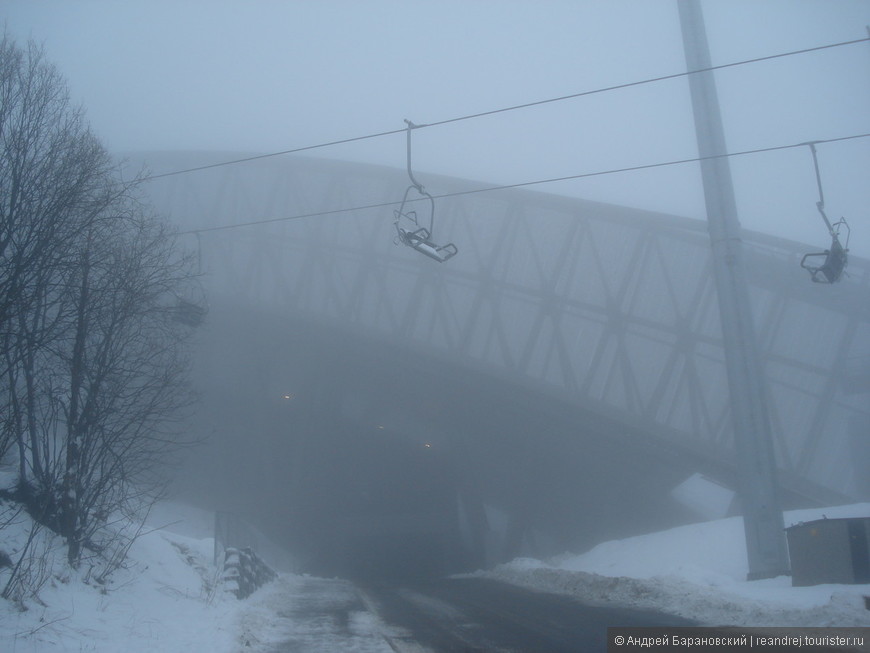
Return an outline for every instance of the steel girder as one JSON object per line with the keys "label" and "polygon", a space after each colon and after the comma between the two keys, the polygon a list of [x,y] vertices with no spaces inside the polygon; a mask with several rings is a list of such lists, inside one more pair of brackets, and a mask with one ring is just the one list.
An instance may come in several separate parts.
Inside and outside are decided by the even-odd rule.
{"label": "steel girder", "polygon": [[[719,320],[705,224],[701,221],[527,191],[506,190],[436,199],[435,237],[456,242],[461,254],[442,266],[394,243],[392,207],[343,212],[345,208],[400,201],[406,183],[400,170],[315,159],[268,159],[153,180],[146,187],[153,202],[184,229],[202,229],[331,211],[336,213],[200,233],[208,290],[304,314],[444,353],[460,363],[492,369],[645,428],[654,437],[707,456],[721,457],[731,451],[732,435]],[[853,259],[847,279],[834,287],[811,284],[798,264],[807,247],[761,234],[745,233],[746,254],[756,328],[768,378],[769,402],[778,463],[783,473],[850,496],[868,462],[853,462],[848,421],[868,418],[867,396],[843,387],[843,369],[870,352],[870,263]],[[153,173],[197,165],[209,160],[178,154],[148,158]],[[427,176],[427,188],[435,195],[475,190],[480,186],[456,179]]]}

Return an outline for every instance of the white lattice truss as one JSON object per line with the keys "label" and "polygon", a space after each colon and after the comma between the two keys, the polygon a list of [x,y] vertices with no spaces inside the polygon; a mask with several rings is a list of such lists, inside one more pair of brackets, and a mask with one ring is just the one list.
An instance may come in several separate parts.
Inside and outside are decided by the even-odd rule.
{"label": "white lattice truss", "polygon": [[[394,243],[393,206],[200,234],[207,287],[294,312],[384,335],[401,343],[437,350],[462,362],[495,370],[643,427],[654,438],[715,457],[731,447],[732,434],[715,284],[711,275],[707,226],[701,221],[532,192],[507,190],[438,199],[434,239],[457,243],[461,254],[442,265]],[[779,465],[784,473],[848,495],[860,468],[851,462],[849,419],[870,413],[866,394],[849,392],[847,371],[857,364],[865,365],[870,351],[870,263],[852,259],[846,280],[832,287],[811,283],[798,263],[808,246],[748,232],[744,239],[757,336],[768,380],[772,429]],[[185,228],[205,228],[400,200],[406,184],[401,171],[325,160],[284,158],[263,160],[155,180],[147,185],[154,202]],[[427,176],[427,189],[435,195],[479,188],[481,184]],[[176,155],[150,159],[154,173],[202,162]]]}

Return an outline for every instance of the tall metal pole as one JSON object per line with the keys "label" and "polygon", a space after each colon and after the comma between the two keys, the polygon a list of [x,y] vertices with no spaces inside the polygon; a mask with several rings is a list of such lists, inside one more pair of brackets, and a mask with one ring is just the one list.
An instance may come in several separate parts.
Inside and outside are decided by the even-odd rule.
{"label": "tall metal pole", "polygon": [[[767,392],[763,366],[758,352],[744,268],[741,234],[728,159],[721,156],[727,152],[713,72],[708,70],[689,75],[689,80],[702,175],[724,346],[740,486],[738,490],[743,514],[750,580],[773,577],[789,573],[782,512],[779,504],[775,461],[767,402]],[[711,67],[708,43],[699,0],[677,0],[688,70],[703,70]]]}

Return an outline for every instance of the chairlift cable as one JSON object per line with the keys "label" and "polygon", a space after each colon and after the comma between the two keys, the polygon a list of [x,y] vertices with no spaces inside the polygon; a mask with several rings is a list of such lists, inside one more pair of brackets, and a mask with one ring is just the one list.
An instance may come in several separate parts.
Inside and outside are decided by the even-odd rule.
{"label": "chairlift cable", "polygon": [[[729,68],[861,43],[870,41],[870,32],[867,37],[807,48],[723,64],[615,85],[580,92],[451,118],[413,126],[413,128],[427,128],[528,108],[638,86],[670,80],[695,74]],[[330,141],[317,144],[236,159],[157,174],[144,176],[141,182],[258,160],[262,159],[291,154],[398,134],[407,131],[404,128],[378,132],[360,136]]]}
{"label": "chairlift cable", "polygon": [[[766,147],[703,157],[697,157],[598,171],[531,181],[452,192],[431,196],[432,199],[442,199],[467,195],[497,191],[572,180],[666,167],[714,159],[742,156],[792,149],[805,146],[807,142]],[[311,218],[402,205],[402,200],[378,203],[261,220],[202,228],[178,232],[179,235],[197,234]],[[841,137],[813,141],[814,145],[848,141],[870,137],[870,132]]]}
{"label": "chairlift cable", "polygon": [[158,174],[144,176],[140,181],[142,182],[220,167],[250,162],[257,160],[296,153],[338,145],[361,141],[404,132],[406,129],[397,129],[337,140],[281,151],[257,155],[221,162],[199,166]]}
{"label": "chairlift cable", "polygon": [[596,89],[528,103],[497,109],[429,123],[419,126],[424,127],[437,126],[469,119],[477,118],[530,107],[602,93],[630,88],[637,86],[671,80],[691,75],[719,70],[781,58],[870,41],[870,36],[864,38],[808,48],[718,65],[631,82]]}

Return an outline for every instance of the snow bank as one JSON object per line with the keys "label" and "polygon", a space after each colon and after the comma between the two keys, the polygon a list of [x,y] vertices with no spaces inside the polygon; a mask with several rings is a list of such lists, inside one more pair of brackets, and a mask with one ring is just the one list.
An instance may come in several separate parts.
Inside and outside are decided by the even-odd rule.
{"label": "snow bank", "polygon": [[[240,650],[264,653],[292,645],[309,652],[391,653],[382,633],[391,631],[363,606],[350,581],[284,574],[239,602],[218,581],[220,572],[213,566],[213,514],[190,506],[166,502],[151,511],[148,530],[131,547],[124,568],[117,570],[104,587],[93,580],[95,574],[86,562],[78,572],[71,573],[64,562],[65,550],[60,539],[45,530],[38,550],[47,554],[49,573],[37,599],[26,600],[26,611],[19,611],[14,603],[0,599],[0,651],[13,653],[78,652],[116,653],[122,651],[173,653],[234,653]],[[26,541],[32,523],[26,515],[0,502],[0,511],[12,522],[1,531],[0,548],[14,555]],[[8,571],[0,571],[0,590],[8,577]]]}
{"label": "snow bank", "polygon": [[[188,507],[163,504],[152,515],[153,530],[142,535],[131,548],[125,567],[115,572],[107,586],[98,585],[86,565],[73,574],[65,567],[63,543],[46,531],[38,546],[46,555],[50,572],[37,600],[29,600],[23,613],[11,603],[0,599],[0,650],[21,653],[53,651],[159,651],[163,653],[269,651],[287,643],[311,651],[389,652],[382,635],[390,629],[365,608],[349,581],[285,574],[241,603],[224,592],[217,582],[218,573],[212,564],[211,514]],[[793,588],[788,577],[746,582],[747,567],[741,519],[725,519],[602,544],[582,555],[563,555],[545,562],[524,558],[479,574],[538,590],[569,594],[587,602],[617,604],[669,612],[708,624],[756,626],[870,626],[870,612],[864,608],[863,595],[870,595],[870,585],[833,585]],[[787,513],[786,525],[827,516],[832,518],[870,515],[870,503],[853,506]],[[30,521],[19,513],[2,532],[1,548],[14,555],[26,540]],[[0,571],[0,585],[4,585],[9,571]],[[346,614],[345,622],[336,622],[334,614]]]}
{"label": "snow bank", "polygon": [[[0,600],[0,650],[20,653],[55,651],[90,651],[114,653],[121,650],[189,653],[193,650],[234,651],[237,629],[235,620],[239,605],[233,597],[226,597],[217,584],[218,574],[211,562],[213,542],[207,538],[193,538],[163,530],[144,533],[133,545],[123,568],[116,571],[105,586],[95,582],[92,568],[85,562],[77,572],[71,572],[64,563],[65,550],[59,538],[43,530],[41,546],[46,553],[49,567],[46,582],[35,599],[26,600],[26,611],[21,611],[11,602]],[[14,555],[29,531],[31,521],[19,514],[13,525],[4,529],[2,547]],[[9,572],[4,572],[0,577],[4,585]]]}
{"label": "snow bank", "polygon": [[[538,590],[568,594],[586,601],[616,604],[663,611],[713,625],[777,626],[870,626],[870,612],[865,608],[863,596],[870,596],[870,585],[823,585],[811,587],[792,587],[790,577],[785,577],[749,582],[745,580],[748,571],[742,518],[729,518],[601,544],[584,554],[565,554],[546,561],[520,559],[479,574]],[[821,509],[793,511],[785,514],[786,526],[816,519],[870,516],[870,503]]]}

